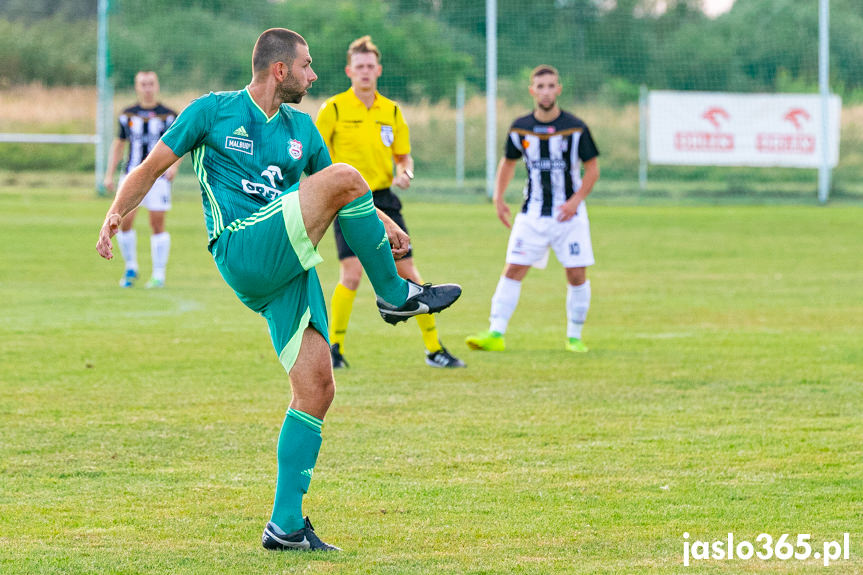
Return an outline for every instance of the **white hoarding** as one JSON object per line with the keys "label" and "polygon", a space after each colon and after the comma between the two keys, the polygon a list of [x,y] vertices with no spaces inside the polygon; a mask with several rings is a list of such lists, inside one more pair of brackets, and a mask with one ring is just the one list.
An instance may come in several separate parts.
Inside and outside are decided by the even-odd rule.
{"label": "white hoarding", "polygon": [[[821,96],[804,94],[738,94],[699,92],[651,91],[649,97],[648,160],[653,164],[691,165],[753,166],[766,167],[770,166],[816,168],[822,164]],[[839,155],[839,122],[841,111],[841,99],[832,95],[829,100],[830,116],[828,149],[830,166],[835,168]]]}

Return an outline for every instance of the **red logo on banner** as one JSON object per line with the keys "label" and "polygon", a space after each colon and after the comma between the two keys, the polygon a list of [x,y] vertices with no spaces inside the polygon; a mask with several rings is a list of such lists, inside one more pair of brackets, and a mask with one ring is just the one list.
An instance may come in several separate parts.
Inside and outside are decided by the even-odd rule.
{"label": "red logo on banner", "polygon": [[707,110],[701,117],[705,119],[713,125],[718,131],[720,127],[719,119],[721,118],[726,121],[727,121],[731,118],[725,109],[718,107],[714,107]]}
{"label": "red logo on banner", "polygon": [[715,132],[702,131],[676,132],[674,140],[674,145],[677,150],[688,152],[729,152],[735,150],[734,134],[720,132],[721,124],[730,120],[730,114],[724,109],[720,107],[710,107],[700,116],[714,127]]}
{"label": "red logo on banner", "polygon": [[809,114],[806,110],[799,108],[794,108],[789,111],[783,118],[783,119],[792,123],[795,127],[798,132],[802,130],[801,118],[804,119],[808,122],[811,118]]}
{"label": "red logo on banner", "polygon": [[812,118],[807,111],[801,108],[792,108],[781,118],[793,125],[797,133],[759,133],[756,137],[756,148],[759,152],[766,153],[797,154],[814,154],[816,138],[814,134],[802,133],[803,127],[803,121],[809,122]]}

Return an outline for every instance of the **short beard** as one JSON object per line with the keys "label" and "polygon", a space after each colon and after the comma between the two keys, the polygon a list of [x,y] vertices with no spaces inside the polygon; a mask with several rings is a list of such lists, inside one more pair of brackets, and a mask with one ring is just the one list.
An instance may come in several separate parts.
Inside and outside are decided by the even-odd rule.
{"label": "short beard", "polygon": [[555,100],[548,106],[547,107],[542,105],[541,103],[537,103],[537,106],[541,111],[546,112],[553,110],[556,105],[556,100]]}
{"label": "short beard", "polygon": [[299,85],[293,77],[289,76],[282,82],[277,85],[276,90],[276,94],[283,103],[291,103],[296,104],[300,103],[306,92]]}

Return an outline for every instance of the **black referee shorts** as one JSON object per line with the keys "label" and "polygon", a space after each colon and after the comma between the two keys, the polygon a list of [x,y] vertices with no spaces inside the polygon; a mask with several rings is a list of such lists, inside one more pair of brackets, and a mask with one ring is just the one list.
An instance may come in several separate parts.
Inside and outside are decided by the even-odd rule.
{"label": "black referee shorts", "polygon": [[[408,231],[403,217],[401,213],[402,205],[398,196],[389,188],[373,191],[373,202],[376,208],[381,210],[406,232]],[[350,257],[355,257],[355,255],[346,242],[340,226],[338,217],[335,217],[334,230],[338,256],[340,261]],[[412,257],[412,247],[403,258]]]}

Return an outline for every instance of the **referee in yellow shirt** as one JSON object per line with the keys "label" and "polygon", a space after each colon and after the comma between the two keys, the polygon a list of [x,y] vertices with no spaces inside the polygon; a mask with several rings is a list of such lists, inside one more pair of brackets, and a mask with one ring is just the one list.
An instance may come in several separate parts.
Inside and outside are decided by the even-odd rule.
{"label": "referee in yellow shirt", "polygon": [[[343,162],[355,167],[363,176],[373,191],[374,204],[407,232],[399,198],[391,189],[392,184],[406,190],[413,179],[413,161],[410,155],[409,129],[397,104],[377,92],[377,79],[381,76],[380,52],[368,35],[351,42],[348,49],[346,72],[351,81],[351,89],[327,99],[319,112],[316,124],[330,152],[333,162]],[[353,303],[362,275],[362,265],[347,245],[336,218],[334,229],[340,264],[340,280],[331,299],[332,320],[330,324],[331,354],[334,368],[348,367],[344,355],[344,343]],[[427,314],[416,316],[427,351],[426,363],[433,367],[449,368],[464,367],[464,363],[441,346],[433,316]],[[413,262],[412,251],[408,251],[407,255],[396,262],[399,276],[422,284],[421,277]]]}

